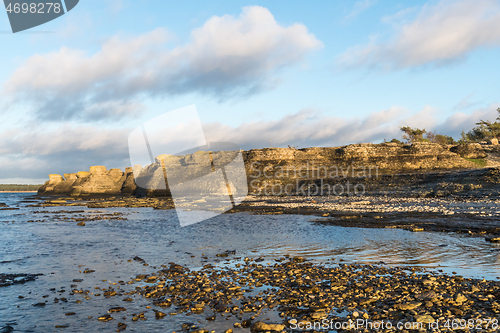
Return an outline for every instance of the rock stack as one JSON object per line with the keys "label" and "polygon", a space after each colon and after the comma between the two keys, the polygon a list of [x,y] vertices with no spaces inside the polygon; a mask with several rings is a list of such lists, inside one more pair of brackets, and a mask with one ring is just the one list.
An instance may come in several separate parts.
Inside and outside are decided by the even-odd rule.
{"label": "rock stack", "polygon": [[119,169],[112,169],[108,170],[103,166],[91,166],[89,172],[81,171],[76,173],[64,174],[64,177],[57,174],[53,174],[49,175],[49,181],[39,188],[38,195],[64,195],[79,196],[102,195],[118,195],[125,194],[130,195],[134,194],[136,188],[132,171],[132,168],[126,168],[125,173]]}

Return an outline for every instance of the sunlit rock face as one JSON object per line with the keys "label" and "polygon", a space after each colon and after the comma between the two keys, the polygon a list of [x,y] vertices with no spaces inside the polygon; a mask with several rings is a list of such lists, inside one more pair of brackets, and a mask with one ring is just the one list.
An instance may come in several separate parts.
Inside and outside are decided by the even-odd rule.
{"label": "sunlit rock face", "polygon": [[121,191],[125,178],[122,171],[118,169],[112,169],[108,172],[105,166],[90,166],[90,174],[78,179],[73,185],[69,194],[72,196],[106,195],[121,195]]}
{"label": "sunlit rock face", "polygon": [[385,181],[381,175],[413,174],[417,173],[467,169],[474,168],[474,163],[466,160],[454,152],[439,144],[427,143],[416,143],[409,145],[393,143],[371,144],[366,143],[349,145],[340,147],[329,147],[323,148],[317,147],[300,149],[286,148],[279,148],[257,149],[243,152],[249,186],[249,193],[260,194],[273,193],[272,188],[281,190],[288,189],[285,194],[297,194],[304,183],[308,184],[319,183],[333,185],[351,180],[359,182],[360,180],[374,182],[378,180]]}
{"label": "sunlit rock face", "polygon": [[[245,166],[249,194],[261,194],[262,190],[270,186],[316,182],[322,180],[332,183],[347,179],[371,179],[375,181],[382,175],[394,175],[468,169],[478,166],[462,157],[479,158],[487,155],[480,145],[471,145],[469,147],[446,146],[430,143],[415,143],[411,145],[392,143],[380,144],[356,144],[339,147],[317,147],[300,149],[290,148],[271,148],[242,151],[242,155]],[[196,182],[197,179],[220,169],[229,164],[234,156],[226,153],[210,152],[197,152],[183,156],[165,155],[157,155],[154,162],[145,166],[135,165],[124,170],[116,169],[107,170],[105,166],[93,166],[87,171],[61,175],[51,174],[49,180],[37,191],[41,195],[70,195],[75,196],[114,195],[163,196],[170,195],[169,185],[192,182],[193,186],[192,191],[210,191],[210,187],[214,187],[215,192],[225,191],[216,181]]]}

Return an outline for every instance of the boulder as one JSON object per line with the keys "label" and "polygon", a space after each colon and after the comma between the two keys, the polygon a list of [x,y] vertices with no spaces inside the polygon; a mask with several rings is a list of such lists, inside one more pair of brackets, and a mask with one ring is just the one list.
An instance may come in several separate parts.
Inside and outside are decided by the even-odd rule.
{"label": "boulder", "polygon": [[285,328],[285,326],[281,324],[268,324],[261,321],[258,321],[253,324],[251,328],[251,332],[259,332],[278,331],[283,331]]}
{"label": "boulder", "polygon": [[498,145],[499,143],[498,139],[497,138],[493,138],[487,141],[488,146],[489,145]]}

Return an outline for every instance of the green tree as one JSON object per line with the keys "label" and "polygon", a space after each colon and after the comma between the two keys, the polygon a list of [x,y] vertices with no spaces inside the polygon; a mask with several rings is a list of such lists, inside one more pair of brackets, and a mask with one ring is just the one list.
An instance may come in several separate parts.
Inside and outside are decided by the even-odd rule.
{"label": "green tree", "polygon": [[408,126],[403,126],[405,127],[400,127],[400,130],[405,133],[401,136],[407,143],[422,142],[429,141],[428,139],[424,139],[422,135],[426,133],[426,129],[412,128]]}
{"label": "green tree", "polygon": [[466,138],[467,136],[468,141],[476,142],[493,138],[497,138],[500,137],[500,107],[496,110],[499,114],[497,117],[495,122],[480,120],[472,130],[466,133]]}

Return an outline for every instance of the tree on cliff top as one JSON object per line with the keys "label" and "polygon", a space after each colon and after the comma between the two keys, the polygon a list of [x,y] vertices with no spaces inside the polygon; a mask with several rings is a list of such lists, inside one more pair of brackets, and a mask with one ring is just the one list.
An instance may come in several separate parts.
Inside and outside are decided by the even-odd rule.
{"label": "tree on cliff top", "polygon": [[426,138],[427,138],[429,142],[436,143],[443,145],[452,144],[456,144],[455,140],[451,136],[438,134],[438,133],[430,131],[426,133]]}
{"label": "tree on cliff top", "polygon": [[406,142],[411,144],[415,142],[419,142],[428,141],[428,140],[423,138],[423,134],[426,134],[426,129],[412,128],[408,126],[403,126],[405,127],[400,127],[400,130],[405,133],[401,136]]}
{"label": "tree on cliff top", "polygon": [[481,120],[475,124],[478,125],[466,134],[468,141],[476,142],[493,138],[497,138],[500,137],[500,107],[496,110],[499,115],[496,119],[497,121],[494,122]]}

